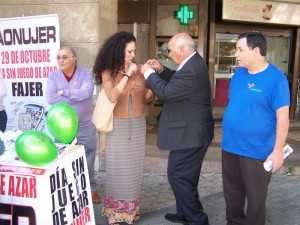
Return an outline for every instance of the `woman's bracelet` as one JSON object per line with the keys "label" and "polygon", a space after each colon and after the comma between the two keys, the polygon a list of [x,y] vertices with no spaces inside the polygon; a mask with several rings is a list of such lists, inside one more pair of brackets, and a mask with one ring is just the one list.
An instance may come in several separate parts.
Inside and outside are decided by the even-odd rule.
{"label": "woman's bracelet", "polygon": [[123,76],[126,76],[129,80],[130,78],[130,76],[126,74],[123,74]]}

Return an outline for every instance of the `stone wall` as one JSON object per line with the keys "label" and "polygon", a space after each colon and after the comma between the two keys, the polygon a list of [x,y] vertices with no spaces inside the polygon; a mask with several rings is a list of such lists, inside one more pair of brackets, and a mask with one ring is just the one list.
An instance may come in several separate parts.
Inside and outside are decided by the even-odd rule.
{"label": "stone wall", "polygon": [[72,45],[77,52],[79,65],[92,70],[94,60],[99,48],[103,42],[108,36],[117,31],[117,0],[1,0],[0,5],[0,18],[18,17],[51,14],[57,14],[59,18],[61,45]]}

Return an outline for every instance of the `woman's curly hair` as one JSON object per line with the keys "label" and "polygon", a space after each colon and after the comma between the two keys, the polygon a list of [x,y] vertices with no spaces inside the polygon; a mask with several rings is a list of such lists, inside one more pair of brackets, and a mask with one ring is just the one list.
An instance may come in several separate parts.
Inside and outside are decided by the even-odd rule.
{"label": "woman's curly hair", "polygon": [[125,49],[127,44],[131,42],[136,42],[136,39],[132,33],[124,32],[126,31],[122,31],[116,33],[107,39],[104,43],[100,49],[95,61],[93,68],[93,73],[96,81],[100,86],[102,83],[102,73],[107,70],[109,71],[112,78],[114,79],[118,71],[124,71],[125,55]]}

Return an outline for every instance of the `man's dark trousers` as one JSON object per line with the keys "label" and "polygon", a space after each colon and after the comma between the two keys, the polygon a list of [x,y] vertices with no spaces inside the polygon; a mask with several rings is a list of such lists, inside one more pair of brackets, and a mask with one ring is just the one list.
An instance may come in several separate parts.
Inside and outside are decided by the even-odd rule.
{"label": "man's dark trousers", "polygon": [[183,218],[188,221],[190,225],[198,225],[207,224],[208,220],[207,215],[203,212],[203,208],[201,203],[199,199],[198,187],[198,183],[200,175],[203,160],[207,150],[209,146],[203,146],[199,147],[179,150],[171,150],[169,155],[168,164],[168,178],[176,200],[176,204],[177,212],[178,216]]}

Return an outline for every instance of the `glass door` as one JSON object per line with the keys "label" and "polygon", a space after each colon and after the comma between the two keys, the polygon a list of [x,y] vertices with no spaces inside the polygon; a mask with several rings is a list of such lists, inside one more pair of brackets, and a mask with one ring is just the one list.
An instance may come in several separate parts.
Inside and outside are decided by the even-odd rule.
{"label": "glass door", "polygon": [[234,55],[236,50],[236,39],[237,35],[221,33],[216,33],[215,56],[214,78],[213,91],[213,96],[214,114],[218,117],[223,117],[224,110],[228,103],[228,91],[230,80],[233,74],[236,67],[236,59]]}

